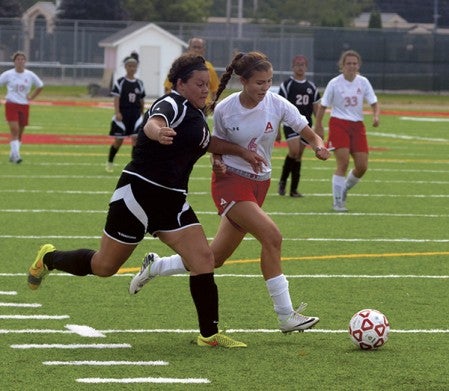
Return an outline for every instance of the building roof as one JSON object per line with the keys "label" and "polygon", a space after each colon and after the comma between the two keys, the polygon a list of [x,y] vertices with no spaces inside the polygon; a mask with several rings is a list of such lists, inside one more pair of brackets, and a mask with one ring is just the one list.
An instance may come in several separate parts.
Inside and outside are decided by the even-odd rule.
{"label": "building roof", "polygon": [[187,43],[181,40],[167,31],[161,28],[154,23],[142,22],[135,22],[125,28],[105,38],[99,42],[99,47],[114,47],[119,45],[126,40],[146,32],[147,31],[155,31],[159,34],[167,37],[177,43],[187,48]]}

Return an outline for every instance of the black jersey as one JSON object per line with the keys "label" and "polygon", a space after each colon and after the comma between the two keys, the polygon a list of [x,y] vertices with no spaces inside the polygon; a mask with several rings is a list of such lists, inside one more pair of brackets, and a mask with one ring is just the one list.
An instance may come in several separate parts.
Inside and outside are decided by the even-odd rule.
{"label": "black jersey", "polygon": [[299,81],[291,77],[282,83],[279,90],[279,94],[288,100],[296,106],[301,114],[306,117],[310,126],[312,126],[313,105],[320,99],[320,95],[314,83],[307,80]]}
{"label": "black jersey", "polygon": [[115,83],[111,92],[111,95],[119,97],[119,107],[121,112],[126,111],[130,109],[134,109],[140,112],[141,108],[141,100],[145,98],[145,93],[144,86],[142,81],[138,79],[130,80],[125,77],[120,77]]}
{"label": "black jersey", "polygon": [[[189,177],[195,163],[206,152],[210,142],[210,134],[206,119],[202,111],[196,108],[174,90],[173,92],[158,99],[145,114],[143,124],[139,131],[132,161],[125,167],[125,171],[136,173],[148,180],[162,186],[175,190],[187,192]],[[143,131],[143,127],[149,118],[155,116],[161,116],[165,118],[168,126],[176,131],[172,145],[163,145],[156,141],[149,139]]]}

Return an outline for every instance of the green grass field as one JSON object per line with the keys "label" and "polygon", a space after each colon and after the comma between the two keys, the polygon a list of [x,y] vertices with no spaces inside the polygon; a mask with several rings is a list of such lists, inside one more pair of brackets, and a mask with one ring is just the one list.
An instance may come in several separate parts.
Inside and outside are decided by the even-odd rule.
{"label": "green grass field", "polygon": [[[170,252],[160,241],[147,237],[117,276],[105,279],[92,276],[80,278],[57,272],[50,274],[38,291],[30,291],[26,284],[26,272],[40,244],[51,242],[59,249],[97,248],[108,206],[120,169],[129,160],[130,146],[125,144],[117,158],[117,171],[108,175],[104,169],[109,144],[89,144],[89,136],[107,136],[112,107],[98,107],[33,105],[27,136],[63,135],[64,144],[23,142],[21,165],[8,163],[7,125],[0,124],[0,328],[1,390],[282,390],[448,390],[449,304],[449,142],[447,105],[424,101],[412,105],[415,110],[446,111],[444,115],[419,116],[415,113],[381,116],[381,127],[374,129],[367,122],[371,150],[369,172],[348,196],[349,213],[339,214],[332,212],[331,178],[335,165],[332,157],[327,163],[316,160],[310,150],[305,152],[300,190],[306,197],[298,199],[277,196],[277,183],[286,148],[275,148],[273,182],[264,208],[278,224],[284,236],[283,265],[294,303],[308,302],[307,313],[322,318],[315,329],[301,334],[283,335],[277,329],[277,321],[259,269],[259,245],[249,236],[224,267],[215,272],[220,294],[221,327],[248,344],[248,349],[232,350],[200,348],[190,343],[197,335],[196,315],[185,276],[158,278],[132,298],[127,291],[131,275],[138,270],[143,255],[150,250],[167,256]],[[363,308],[376,308],[387,315],[392,329],[388,343],[377,351],[361,351],[351,343],[346,329],[352,314]],[[196,211],[211,239],[219,222],[209,193],[210,167],[207,156],[199,161],[191,177],[189,201]],[[387,106],[403,108],[407,101],[390,101]]]}

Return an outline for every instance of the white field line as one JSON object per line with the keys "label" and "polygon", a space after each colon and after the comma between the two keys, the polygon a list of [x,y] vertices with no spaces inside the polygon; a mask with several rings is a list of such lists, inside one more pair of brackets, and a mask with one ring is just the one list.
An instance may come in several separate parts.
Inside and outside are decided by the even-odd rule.
{"label": "white field line", "polygon": [[93,338],[95,337],[99,337],[103,338],[107,336],[100,332],[89,326],[81,325],[66,325],[65,327],[70,331],[77,334],[81,336]]}
{"label": "white field line", "polygon": [[[97,330],[98,332],[106,335],[111,334],[195,334],[199,333],[199,329],[110,329],[106,330]],[[114,344],[26,344],[10,346],[18,349],[35,348],[75,349],[82,348],[109,348],[114,347]],[[0,334],[70,334],[70,332],[62,330],[46,329],[26,329],[16,330],[0,329]],[[389,332],[400,334],[449,334],[449,329],[393,329]],[[266,334],[281,333],[280,329],[227,329],[226,333]],[[332,334],[347,333],[348,329],[318,329],[315,328],[303,331],[306,333]],[[119,347],[128,347],[126,346],[116,346]]]}
{"label": "white field line", "polygon": [[[409,279],[449,279],[449,275],[402,275],[398,274],[382,275],[335,274],[314,274],[294,275],[286,274],[287,278],[329,278],[356,279],[402,279],[400,278]],[[235,274],[215,273],[213,277],[218,278],[228,277],[235,278],[261,278],[261,274]],[[60,277],[79,278],[68,273],[60,272],[53,272],[48,276],[53,277]],[[0,277],[19,277],[26,276],[28,273],[0,273]],[[126,278],[133,277],[135,273],[118,273],[111,277],[115,278],[126,277]],[[182,277],[186,278],[190,276],[187,272],[186,274],[176,274],[169,277]],[[92,279],[95,276],[89,275]],[[382,257],[382,254],[378,255]]]}
{"label": "white field line", "polygon": [[14,307],[31,308],[35,308],[43,306],[41,305],[43,304],[35,303],[16,303],[4,302],[0,302],[0,307]]}
{"label": "white field line", "polygon": [[161,378],[148,377],[144,378],[80,378],[75,380],[80,383],[99,384],[105,384],[114,383],[127,384],[134,383],[132,384],[141,383],[166,384],[207,384],[211,383],[208,379],[198,378],[188,378],[184,379],[176,378]]}
{"label": "white field line", "polygon": [[[329,238],[283,238],[283,241],[306,242],[363,242],[367,243],[369,242],[374,243],[378,242],[385,243],[449,243],[449,239],[426,239],[404,238]],[[77,235],[73,236],[55,235],[44,235],[40,236],[36,235],[0,235],[0,238],[5,239],[9,239],[24,240],[28,239],[35,240],[35,239],[44,240],[50,239],[65,240],[100,239],[101,235]],[[257,239],[251,237],[245,237],[244,241],[252,241]],[[155,240],[151,237],[145,237],[144,241]],[[208,237],[209,241],[213,240],[213,237]],[[0,276],[9,274],[0,273]],[[345,215],[345,213],[341,213],[338,215]]]}
{"label": "white field line", "polygon": [[120,344],[16,344],[10,345],[11,348],[16,349],[110,349],[125,348],[129,348],[133,347],[129,344],[124,343]]}
{"label": "white field line", "polygon": [[[273,216],[345,216],[378,217],[408,217],[431,218],[445,218],[449,217],[449,214],[428,214],[406,213],[390,213],[356,212],[341,213],[329,212],[272,212],[266,212]],[[106,214],[107,210],[94,210],[72,209],[0,209],[0,213],[55,213],[59,214],[63,213],[72,214]],[[199,215],[217,215],[217,212],[213,211],[196,211],[195,213]],[[449,195],[439,196],[433,195],[439,197],[449,197]]]}
{"label": "white field line", "polygon": [[17,295],[17,291],[0,291],[0,296],[3,295],[10,295],[12,296]]}
{"label": "white field line", "polygon": [[56,320],[71,318],[70,317],[69,315],[55,315],[57,316],[51,315],[0,315],[0,319],[19,319],[26,320],[24,319],[43,320],[47,320],[51,319]]}
{"label": "white field line", "polygon": [[440,143],[438,142],[449,142],[449,139],[445,138],[435,138],[416,136],[412,136],[403,134],[387,133],[378,132],[370,131],[369,136],[385,137],[389,138],[407,140],[427,141]]}
{"label": "white field line", "polygon": [[449,122],[449,118],[433,117],[412,117],[402,116],[404,117],[399,117],[400,120],[408,121],[427,122]]}
{"label": "white field line", "polygon": [[[400,278],[409,279],[448,279],[449,275],[402,275],[398,274],[382,275],[369,275],[347,274],[314,274],[294,275],[286,274],[286,278],[331,278],[354,279],[402,279]],[[225,277],[238,278],[261,278],[262,276],[258,274],[235,274],[215,273],[213,277],[218,278]],[[64,277],[77,278],[77,277],[68,273],[60,272],[53,272],[48,276],[53,277]],[[0,273],[0,277],[19,277],[26,276],[28,273]],[[112,276],[114,278],[127,277],[133,277],[135,273],[119,273]],[[175,274],[170,277],[189,277],[188,273],[184,274]],[[382,254],[378,255],[382,257]],[[90,277],[93,278],[92,274]]]}
{"label": "white field line", "polygon": [[157,360],[159,361],[45,361],[41,364],[49,366],[165,366],[170,364],[165,361]]}
{"label": "white field line", "polygon": [[[448,172],[446,170],[428,169],[425,168],[421,169],[382,168],[370,167],[369,172],[391,172],[396,174],[405,173],[429,173],[444,174]],[[59,163],[55,162],[49,163],[33,163],[34,166],[52,166],[50,167],[58,166],[89,166],[98,167],[98,164],[72,162],[68,163]],[[110,194],[112,191],[79,191],[73,190],[73,194]],[[33,192],[56,193],[65,192],[65,190],[22,190],[18,189],[17,191],[29,191]],[[308,170],[315,171],[329,171],[329,167],[315,166],[307,167]],[[194,175],[189,179],[194,180],[206,179],[210,180],[210,177],[199,177]],[[195,168],[205,168],[209,169],[210,165],[195,164]],[[329,180],[304,178],[303,181],[327,181]],[[284,160],[284,157],[278,156],[273,156],[272,160]],[[17,190],[9,189],[2,189],[0,192],[14,192]],[[22,177],[28,178],[32,178],[35,176],[29,175],[22,175]],[[408,155],[416,159],[417,155],[415,154]],[[375,161],[381,158],[373,158],[372,161]],[[315,160],[314,158],[310,158],[310,160]],[[115,177],[105,176],[106,177],[114,178]],[[370,180],[363,180],[365,181],[370,182]],[[307,156],[304,160],[308,160]],[[102,163],[101,167],[103,167]],[[408,154],[401,154],[404,155]]]}

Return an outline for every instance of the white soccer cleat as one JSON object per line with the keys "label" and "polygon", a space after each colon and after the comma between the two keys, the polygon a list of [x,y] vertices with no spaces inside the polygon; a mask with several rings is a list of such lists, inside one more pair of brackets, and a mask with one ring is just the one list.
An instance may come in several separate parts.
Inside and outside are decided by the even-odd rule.
{"label": "white soccer cleat", "polygon": [[134,294],[138,293],[143,287],[145,285],[150,281],[156,277],[156,275],[150,275],[150,269],[155,260],[159,259],[159,256],[155,253],[148,253],[144,258],[142,264],[140,272],[134,276],[130,283],[129,288],[129,293]]}
{"label": "white soccer cleat", "polygon": [[341,202],[339,203],[333,204],[333,210],[337,212],[348,212],[348,210],[345,205],[345,203]]}
{"label": "white soccer cleat", "polygon": [[320,322],[318,317],[311,317],[305,316],[299,313],[306,308],[307,304],[302,302],[297,310],[292,312],[289,318],[285,320],[280,322],[279,329],[284,333],[290,333],[296,331],[301,332],[308,329],[313,327],[316,323]]}

